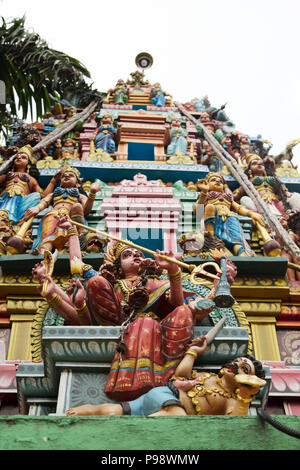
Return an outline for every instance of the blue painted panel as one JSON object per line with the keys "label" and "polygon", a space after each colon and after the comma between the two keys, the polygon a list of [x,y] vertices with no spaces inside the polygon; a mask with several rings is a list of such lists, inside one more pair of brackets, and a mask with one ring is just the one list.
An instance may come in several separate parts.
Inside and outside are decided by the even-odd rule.
{"label": "blue painted panel", "polygon": [[149,161],[154,161],[155,157],[154,156],[154,144],[148,143],[143,143],[129,142],[128,145],[128,160]]}
{"label": "blue painted panel", "polygon": [[147,228],[131,227],[127,229],[122,229],[122,238],[130,241],[138,245],[154,251],[157,249],[163,250],[163,234],[162,229],[154,228]]}
{"label": "blue painted panel", "polygon": [[141,110],[139,109],[147,110],[147,106],[145,105],[132,105],[132,110]]}

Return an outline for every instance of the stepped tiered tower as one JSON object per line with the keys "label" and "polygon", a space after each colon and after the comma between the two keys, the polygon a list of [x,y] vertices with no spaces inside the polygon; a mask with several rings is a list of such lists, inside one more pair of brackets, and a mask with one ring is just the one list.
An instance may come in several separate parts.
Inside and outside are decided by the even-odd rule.
{"label": "stepped tiered tower", "polygon": [[[206,95],[181,104],[158,83],[150,84],[142,71],[136,71],[126,80],[118,79],[103,102],[88,109],[64,107],[59,103],[38,123],[15,125],[2,153],[0,209],[0,248],[1,252],[0,303],[0,414],[7,420],[9,415],[28,415],[28,430],[41,416],[56,424],[60,419],[75,420],[76,426],[84,426],[84,419],[66,417],[67,409],[89,403],[115,402],[104,390],[120,336],[120,325],[97,322],[76,324],[63,315],[54,300],[49,301],[32,271],[37,264],[44,262],[55,284],[66,292],[74,276],[84,280],[83,272],[70,262],[68,237],[60,234],[63,230],[54,220],[65,213],[86,228],[77,227],[84,267],[98,271],[105,262],[115,239],[125,239],[150,251],[161,250],[181,254],[182,284],[184,291],[203,298],[209,296],[221,274],[221,260],[224,255],[236,270],[225,292],[234,300],[228,305],[218,305],[203,319],[194,323],[194,337],[205,334],[222,318],[226,318],[225,325],[195,365],[197,370],[218,371],[222,365],[239,355],[251,354],[264,365],[266,384],[249,406],[248,424],[238,416],[219,416],[218,424],[213,417],[204,417],[212,439],[205,440],[207,448],[227,448],[211,444],[219,425],[224,432],[228,420],[229,448],[238,448],[236,430],[243,428],[243,437],[249,430],[246,446],[259,445],[255,439],[261,432],[268,449],[284,446],[293,450],[296,440],[288,441],[285,434],[261,423],[257,412],[262,407],[271,415],[279,415],[285,424],[295,428],[295,417],[300,416],[300,292],[299,209],[300,175],[290,161],[273,158],[270,145],[259,137],[244,135],[226,113],[224,107],[213,107]],[[135,447],[129,435],[124,437],[124,423],[115,416],[110,433],[116,434],[118,426],[123,426],[123,435],[111,445],[108,437],[98,440],[98,449],[121,448],[148,448],[147,439]],[[192,437],[189,444],[183,442],[195,427],[195,417],[175,417],[182,420],[182,436],[172,437],[165,448],[178,449],[200,449]],[[76,190],[65,197],[75,199],[65,212],[62,176],[70,172],[76,177]],[[21,168],[15,162],[19,154],[27,154],[28,164]],[[105,435],[105,423],[99,418],[97,422],[99,436]],[[169,433],[166,420],[157,423],[160,433]],[[140,424],[134,419],[135,439],[139,440]],[[68,122],[74,123],[64,132],[60,132]],[[55,187],[62,188],[61,193],[54,193]],[[31,217],[23,217],[32,208]],[[161,279],[166,279],[166,272],[161,272]],[[158,440],[152,448],[160,449]],[[80,203],[84,210],[76,212]],[[98,232],[107,234],[106,240]]]}

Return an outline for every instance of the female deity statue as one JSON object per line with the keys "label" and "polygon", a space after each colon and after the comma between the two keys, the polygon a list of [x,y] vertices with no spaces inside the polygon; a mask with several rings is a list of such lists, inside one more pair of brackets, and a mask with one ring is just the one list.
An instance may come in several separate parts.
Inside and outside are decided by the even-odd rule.
{"label": "female deity statue", "polygon": [[166,97],[167,93],[163,91],[160,84],[159,83],[155,83],[153,86],[151,93],[151,101],[154,106],[156,106],[160,107],[165,106],[166,101]]}
{"label": "female deity statue", "polygon": [[[287,188],[285,188],[275,174],[272,176],[268,176],[266,170],[265,161],[257,155],[249,152],[246,157],[246,161],[248,165],[245,173],[248,177],[262,198],[268,206],[271,212],[278,217],[285,216],[286,210],[291,209],[289,205],[289,199],[293,199],[294,195],[288,192]],[[246,196],[244,189],[241,187],[234,192],[234,200],[251,209],[257,210],[253,202],[250,197]],[[268,158],[268,162],[272,164],[272,159]]]}
{"label": "female deity statue", "polygon": [[32,149],[30,145],[26,145],[18,150],[17,154],[14,160],[12,170],[3,175],[0,176],[0,186],[1,190],[0,197],[0,209],[7,211],[9,218],[14,224],[19,223],[25,213],[29,208],[34,206],[40,201],[42,190],[39,185],[36,178],[40,176],[32,158]]}
{"label": "female deity statue", "polygon": [[197,205],[204,205],[204,222],[206,231],[224,241],[226,247],[236,256],[247,256],[247,249],[241,225],[236,214],[238,214],[251,217],[254,224],[265,225],[263,216],[238,204],[233,200],[233,196],[226,184],[225,180],[221,174],[210,172],[204,180],[199,180],[196,185],[201,191],[200,195],[193,210],[197,210]]}
{"label": "female deity statue", "polygon": [[[50,283],[46,298],[59,314],[66,318],[73,324],[86,324],[120,326],[121,334],[120,341],[113,360],[105,389],[105,393],[112,399],[123,400],[136,398],[153,387],[164,384],[174,372],[186,346],[193,338],[193,326],[196,321],[205,318],[215,306],[213,300],[198,298],[190,292],[183,293],[181,278],[181,271],[177,264],[160,258],[161,252],[157,250],[156,260],[145,259],[141,251],[117,241],[108,252],[107,261],[98,272],[82,263],[78,237],[69,220],[65,218],[60,224],[68,230],[69,238],[70,261],[77,259],[78,267],[81,261],[81,273],[86,282],[86,292],[79,279],[73,280],[67,292],[62,291],[50,278],[39,273],[43,270],[40,265],[35,268],[33,273],[40,281],[42,286],[45,279]],[[159,279],[163,268],[167,271],[168,279]],[[189,298],[189,303],[185,305],[185,296]],[[167,256],[174,257],[172,252]],[[77,291],[74,296],[75,287]]]}
{"label": "female deity statue", "polygon": [[105,152],[110,154],[114,153],[116,148],[115,139],[117,133],[117,129],[113,125],[113,120],[111,114],[107,113],[102,117],[101,124],[92,138],[93,138],[95,145],[97,149],[101,148]]}
{"label": "female deity statue", "polygon": [[[60,215],[67,214],[73,219],[83,223],[85,216],[89,214],[93,206],[97,191],[101,189],[98,183],[92,183],[88,197],[81,188],[80,175],[77,169],[70,167],[64,167],[54,176],[45,190],[43,197],[39,204],[27,210],[23,218],[24,221],[36,216],[50,206],[52,207],[44,216],[41,221],[37,238],[32,248],[34,253],[42,253],[46,250],[51,251],[55,248],[62,251],[67,241],[67,232],[58,226],[58,220]],[[60,179],[60,186],[55,188],[56,184]]]}
{"label": "female deity statue", "polygon": [[171,129],[169,130],[168,141],[170,142],[167,148],[167,155],[175,155],[179,153],[183,155],[187,155],[187,148],[188,144],[186,138],[188,134],[186,130],[181,127],[180,120],[179,118],[173,118],[171,122]]}
{"label": "female deity statue", "polygon": [[113,95],[114,103],[118,105],[126,105],[128,101],[128,88],[125,83],[123,79],[119,79],[114,89],[110,89],[108,92],[108,95],[112,94]]}

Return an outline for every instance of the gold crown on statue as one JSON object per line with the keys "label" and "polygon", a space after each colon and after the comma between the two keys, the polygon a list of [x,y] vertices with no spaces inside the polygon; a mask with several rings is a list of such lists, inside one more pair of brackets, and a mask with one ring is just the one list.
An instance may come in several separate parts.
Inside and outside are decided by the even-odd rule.
{"label": "gold crown on statue", "polygon": [[128,248],[128,245],[120,241],[116,241],[113,245],[109,243],[107,251],[105,254],[105,261],[108,262],[115,263],[122,253],[124,251]]}
{"label": "gold crown on statue", "polygon": [[128,247],[128,245],[122,242],[118,241],[116,241],[112,248],[113,256],[115,262],[120,256],[121,256],[122,252],[126,250]]}
{"label": "gold crown on statue", "polygon": [[248,167],[252,161],[255,160],[262,160],[260,156],[254,153],[247,153],[245,157],[245,160]]}
{"label": "gold crown on statue", "polygon": [[62,175],[66,172],[72,172],[76,176],[79,181],[83,180],[82,179],[80,176],[80,173],[76,168],[72,167],[63,167],[61,171],[61,175]]}
{"label": "gold crown on statue", "polygon": [[221,178],[224,184],[226,183],[225,179],[224,178],[220,173],[216,172],[210,172],[206,175],[205,179],[206,181],[210,181],[211,178],[215,176],[217,176]]}
{"label": "gold crown on statue", "polygon": [[33,150],[31,146],[32,145],[27,144],[19,149],[18,148],[17,155],[22,154],[28,155],[27,156],[28,158],[31,163],[35,163],[35,161],[33,157]]}

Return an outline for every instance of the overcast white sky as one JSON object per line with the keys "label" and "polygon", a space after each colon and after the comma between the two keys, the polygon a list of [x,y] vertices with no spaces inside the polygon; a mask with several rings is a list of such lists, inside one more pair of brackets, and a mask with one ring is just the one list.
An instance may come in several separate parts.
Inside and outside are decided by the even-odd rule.
{"label": "overcast white sky", "polygon": [[[153,66],[144,73],[151,83],[158,81],[176,100],[184,103],[195,97],[207,95],[214,106],[219,106],[227,102],[226,111],[235,124],[237,129],[251,136],[261,135],[274,144],[271,153],[278,154],[289,141],[300,138],[300,60],[299,55],[300,37],[300,0],[155,0],[145,2],[134,0],[115,0],[110,2],[102,0],[52,0],[48,2],[35,0],[0,0],[0,14],[3,18],[26,16],[26,28],[32,29],[48,42],[49,46],[75,57],[89,69],[95,87],[103,92],[114,86],[119,77],[127,80],[136,69],[135,58],[139,52],[148,51],[154,58]],[[300,144],[294,149],[295,163],[300,164]]]}

